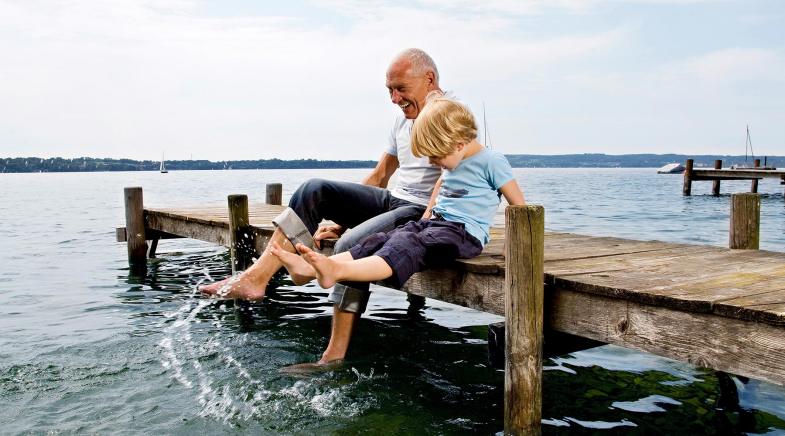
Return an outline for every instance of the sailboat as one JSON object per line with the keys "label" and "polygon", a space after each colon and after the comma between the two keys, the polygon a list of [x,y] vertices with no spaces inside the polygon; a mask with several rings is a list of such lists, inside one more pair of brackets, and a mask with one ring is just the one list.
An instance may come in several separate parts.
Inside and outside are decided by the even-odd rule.
{"label": "sailboat", "polygon": [[160,164],[160,173],[168,173],[168,171],[165,166],[164,154],[162,152],[162,158]]}
{"label": "sailboat", "polygon": [[742,165],[735,164],[731,166],[731,169],[736,169],[755,168],[747,163],[748,155],[751,155],[754,163],[755,158],[754,151],[753,153],[750,134],[749,125],[746,125],[746,132],[745,155],[745,163]]}

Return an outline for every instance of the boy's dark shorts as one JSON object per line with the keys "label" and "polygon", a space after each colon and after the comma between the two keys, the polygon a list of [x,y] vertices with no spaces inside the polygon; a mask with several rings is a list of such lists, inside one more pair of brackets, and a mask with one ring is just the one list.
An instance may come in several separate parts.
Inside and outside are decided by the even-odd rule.
{"label": "boy's dark shorts", "polygon": [[390,232],[372,234],[353,247],[349,251],[354,260],[375,255],[381,257],[393,271],[393,276],[386,281],[399,289],[414,273],[428,268],[444,266],[459,258],[471,258],[481,254],[483,247],[480,241],[466,231],[464,224],[438,219],[410,221]]}

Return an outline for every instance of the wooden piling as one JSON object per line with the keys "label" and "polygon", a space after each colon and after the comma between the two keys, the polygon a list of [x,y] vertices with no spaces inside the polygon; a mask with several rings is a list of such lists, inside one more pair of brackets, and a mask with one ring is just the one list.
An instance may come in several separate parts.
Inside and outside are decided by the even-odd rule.
{"label": "wooden piling", "polygon": [[731,200],[729,235],[729,248],[734,249],[759,249],[760,207],[760,195],[751,193],[741,193],[737,194],[733,194]]}
{"label": "wooden piling", "polygon": [[[712,195],[715,196],[719,196],[720,194],[720,186],[721,182],[720,179],[715,179],[714,181],[713,179],[712,190]],[[714,163],[714,169],[722,169],[722,160],[715,160]]]}
{"label": "wooden piling", "polygon": [[127,249],[129,265],[134,269],[142,269],[146,268],[147,243],[146,244],[143,202],[143,192],[141,187],[126,187],[124,190],[125,208]]}
{"label": "wooden piling", "polygon": [[230,240],[230,254],[233,274],[245,270],[252,264],[252,258],[254,246],[253,240],[249,226],[249,218],[248,197],[245,195],[229,195],[228,197]]}
{"label": "wooden piling", "polygon": [[[751,187],[750,192],[753,193],[757,193],[758,191],[758,179],[755,179],[751,180]],[[760,159],[755,159],[754,162],[754,168],[760,168],[761,163]]]}
{"label": "wooden piling", "polygon": [[687,159],[685,166],[683,188],[683,196],[690,196],[691,194],[692,174],[693,170],[694,160],[692,159]]}
{"label": "wooden piling", "polygon": [[508,206],[505,213],[506,227],[505,262],[505,388],[505,434],[516,434],[539,435],[541,431],[542,385],[542,361],[544,282],[544,210],[542,206],[527,205],[523,206]]}
{"label": "wooden piling", "polygon": [[275,183],[271,184],[266,184],[266,203],[272,205],[282,205],[282,183]]}

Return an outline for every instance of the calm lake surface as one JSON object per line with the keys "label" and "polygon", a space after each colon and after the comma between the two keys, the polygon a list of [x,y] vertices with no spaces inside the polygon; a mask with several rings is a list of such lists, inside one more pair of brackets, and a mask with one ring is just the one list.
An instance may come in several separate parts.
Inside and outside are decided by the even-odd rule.
{"label": "calm lake surface", "polygon": [[[317,359],[328,340],[331,308],[326,299],[328,292],[314,286],[297,287],[283,280],[270,299],[242,307],[199,297],[195,285],[229,274],[227,250],[193,240],[163,240],[145,278],[134,278],[128,273],[125,244],[114,242],[114,228],[124,224],[122,187],[143,186],[146,206],[226,205],[226,195],[242,193],[261,201],[266,183],[283,182],[285,202],[299,183],[312,176],[359,181],[369,170],[271,170],[267,171],[217,171],[44,174],[0,174],[0,433],[179,434],[241,433],[246,434],[496,434],[503,429],[503,373],[487,367],[486,325],[501,318],[431,300],[420,314],[409,316],[404,293],[376,288],[352,344],[347,364],[341,370],[302,380],[277,373],[280,366]],[[572,354],[548,357],[545,362],[543,424],[545,434],[589,433],[674,434],[785,434],[785,389],[757,381],[735,380],[740,408],[719,407],[720,386],[716,372],[608,345]],[[709,182],[693,183],[693,197],[681,197],[681,176],[657,175],[653,169],[515,169],[529,202],[546,206],[546,230],[727,246],[730,196],[711,197]],[[761,247],[785,252],[785,204],[782,188],[775,180],[762,180]],[[723,182],[723,192],[745,192],[750,182]]]}

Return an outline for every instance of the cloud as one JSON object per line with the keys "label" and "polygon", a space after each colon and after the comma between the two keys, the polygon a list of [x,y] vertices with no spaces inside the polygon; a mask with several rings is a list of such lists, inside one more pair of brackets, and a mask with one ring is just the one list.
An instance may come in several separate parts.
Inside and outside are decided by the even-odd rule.
{"label": "cloud", "polygon": [[734,83],[764,80],[785,82],[785,57],[778,49],[738,48],[727,48],[698,56],[667,67],[666,74],[690,77],[694,80],[720,86]]}
{"label": "cloud", "polygon": [[342,2],[335,12],[352,16],[343,28],[304,16],[220,17],[204,15],[200,2],[180,0],[147,1],[115,0],[103,1],[65,0],[54,2],[0,2],[0,52],[5,60],[0,68],[0,99],[8,103],[0,106],[0,149],[4,155],[126,156],[139,158],[156,156],[164,149],[172,159],[191,157],[217,159],[244,158],[377,158],[396,110],[387,100],[383,74],[391,57],[405,46],[424,46],[438,61],[447,87],[456,88],[478,81],[504,81],[610,49],[623,37],[623,31],[613,30],[548,38],[510,37],[514,23],[506,16],[491,12],[478,17],[456,14],[435,7],[403,6],[387,2]]}

